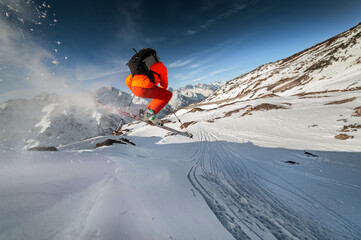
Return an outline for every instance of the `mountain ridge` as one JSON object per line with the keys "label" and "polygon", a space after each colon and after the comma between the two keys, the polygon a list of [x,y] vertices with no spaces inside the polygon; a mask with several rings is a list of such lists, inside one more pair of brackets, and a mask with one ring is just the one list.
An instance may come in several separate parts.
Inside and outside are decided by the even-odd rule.
{"label": "mountain ridge", "polygon": [[[360,49],[361,43],[361,24],[358,25],[348,30],[318,44],[280,60],[262,65],[251,71],[241,75],[227,82],[210,96],[201,103],[213,102],[223,100],[240,99],[244,100],[259,97],[269,97],[275,94],[283,96],[289,96],[302,93],[329,90],[355,88],[361,87],[361,81],[358,77],[361,67],[361,53]],[[345,75],[357,75],[355,79],[346,78],[347,85],[341,81],[345,79]],[[329,80],[328,83],[322,82],[315,83],[315,81]],[[338,75],[333,77],[336,67]],[[332,69],[328,69],[331,65],[335,65]]]}

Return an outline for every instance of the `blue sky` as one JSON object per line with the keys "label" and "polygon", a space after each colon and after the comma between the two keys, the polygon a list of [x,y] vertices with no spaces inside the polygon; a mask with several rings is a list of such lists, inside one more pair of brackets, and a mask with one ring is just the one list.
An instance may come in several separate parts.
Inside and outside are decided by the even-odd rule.
{"label": "blue sky", "polygon": [[130,73],[125,64],[133,54],[132,48],[152,47],[156,49],[161,59],[168,66],[169,86],[175,88],[190,84],[229,80],[268,62],[279,60],[327,39],[358,24],[361,19],[361,1],[357,0],[312,0],[297,1],[277,0],[256,0],[146,1],[135,0],[131,1],[107,0],[100,1],[88,0],[36,1],[29,3],[24,0],[0,0],[0,102],[12,98],[33,96],[42,91],[63,93],[95,89],[108,84],[128,92],[123,80]]}

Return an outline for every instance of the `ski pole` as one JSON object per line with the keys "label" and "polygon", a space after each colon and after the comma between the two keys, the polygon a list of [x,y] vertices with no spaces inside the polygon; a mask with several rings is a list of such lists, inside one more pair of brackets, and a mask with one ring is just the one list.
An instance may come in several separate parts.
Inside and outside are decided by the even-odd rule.
{"label": "ski pole", "polygon": [[131,100],[127,108],[126,112],[128,112],[129,109],[134,99],[135,95],[133,95]]}
{"label": "ski pole", "polygon": [[183,125],[183,127],[190,138],[194,137],[193,136],[193,135],[189,133],[187,129],[178,117],[173,110],[171,110],[173,114],[174,114],[178,121],[181,125],[182,127]]}
{"label": "ski pole", "polygon": [[[117,133],[121,131],[121,128],[123,124],[124,119],[122,118],[124,117],[122,117],[116,130],[115,129],[115,133]],[[133,95],[131,100],[126,110],[127,113],[134,99],[135,95]]]}

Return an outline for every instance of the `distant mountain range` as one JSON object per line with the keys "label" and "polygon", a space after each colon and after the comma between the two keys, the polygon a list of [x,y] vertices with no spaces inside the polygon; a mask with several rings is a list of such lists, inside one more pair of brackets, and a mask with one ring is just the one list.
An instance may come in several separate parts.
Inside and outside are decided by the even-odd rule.
{"label": "distant mountain range", "polygon": [[[76,141],[94,136],[110,134],[117,127],[122,116],[108,112],[100,107],[96,99],[105,104],[110,104],[120,108],[126,110],[132,99],[132,95],[129,94],[112,87],[103,87],[93,92],[84,92],[80,94],[71,96],[62,96],[54,94],[43,93],[30,100],[21,99],[11,100],[0,105],[0,124],[1,128],[0,137],[3,141],[3,145],[8,148],[17,147],[33,147],[41,145],[56,146],[71,141]],[[208,84],[204,84],[188,85],[180,89],[172,90],[174,94],[171,104],[159,115],[164,116],[170,113],[170,109],[176,110],[189,104],[198,102],[204,99],[216,90],[220,83]],[[133,100],[129,112],[138,113],[140,109],[144,109],[147,105],[149,101],[136,97]],[[125,119],[126,122],[131,119]]]}

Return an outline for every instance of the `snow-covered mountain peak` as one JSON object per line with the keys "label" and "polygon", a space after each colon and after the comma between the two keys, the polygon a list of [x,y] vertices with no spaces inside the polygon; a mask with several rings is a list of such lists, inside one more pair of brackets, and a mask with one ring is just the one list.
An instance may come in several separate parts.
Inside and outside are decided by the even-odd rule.
{"label": "snow-covered mountain peak", "polygon": [[47,102],[49,103],[57,100],[58,96],[56,94],[52,93],[46,93],[44,92],[34,97],[33,100],[36,102]]}
{"label": "snow-covered mountain peak", "polygon": [[122,101],[129,100],[131,97],[131,95],[127,93],[120,91],[120,90],[110,86],[106,86],[108,87],[103,87],[95,91],[95,95],[101,100],[109,102],[107,101],[111,99],[115,99],[118,101]]}
{"label": "snow-covered mountain peak", "polygon": [[[223,83],[217,82],[213,83],[207,84],[198,83],[194,85],[190,84],[175,90],[171,89],[173,96],[169,103],[169,107],[173,109],[174,110],[176,110],[189,105],[193,103],[197,103],[203,100],[217,90],[219,86]],[[165,109],[166,111],[164,112],[168,113],[167,109]]]}

